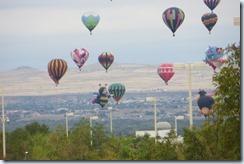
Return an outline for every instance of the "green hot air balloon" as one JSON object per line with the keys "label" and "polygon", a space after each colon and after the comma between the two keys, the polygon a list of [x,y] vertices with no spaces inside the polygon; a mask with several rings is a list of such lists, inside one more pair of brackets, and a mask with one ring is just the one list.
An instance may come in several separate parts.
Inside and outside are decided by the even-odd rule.
{"label": "green hot air balloon", "polygon": [[124,94],[126,90],[124,85],[120,83],[114,83],[110,85],[108,91],[109,89],[109,92],[117,102],[118,104],[118,102],[122,97]]}
{"label": "green hot air balloon", "polygon": [[90,32],[91,35],[92,33],[92,31],[97,25],[99,23],[100,17],[97,13],[93,12],[87,12],[83,14],[81,18],[81,19],[83,23]]}

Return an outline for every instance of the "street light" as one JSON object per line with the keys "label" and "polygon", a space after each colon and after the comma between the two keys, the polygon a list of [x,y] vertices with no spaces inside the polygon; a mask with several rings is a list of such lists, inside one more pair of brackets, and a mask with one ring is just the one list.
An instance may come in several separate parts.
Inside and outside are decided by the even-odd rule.
{"label": "street light", "polygon": [[157,130],[156,121],[157,123],[156,112],[157,112],[156,109],[156,97],[146,97],[146,101],[149,102],[154,102],[154,122],[155,136],[155,143],[156,141],[157,134]]}
{"label": "street light", "polygon": [[73,112],[67,113],[67,111],[65,117],[66,115],[66,134],[68,138],[68,117],[73,117],[74,115],[74,113]]}
{"label": "street light", "polygon": [[188,79],[189,95],[189,119],[190,129],[192,129],[193,125],[192,103],[192,87],[191,70],[193,68],[205,68],[207,67],[206,63],[202,62],[198,62],[194,63],[188,63],[187,65],[183,63],[174,63],[173,66],[174,69],[188,69]]}
{"label": "street light", "polygon": [[90,125],[91,131],[90,129],[91,139],[91,147],[93,143],[92,142],[92,120],[97,120],[98,118],[98,116],[90,116]]}
{"label": "street light", "polygon": [[112,135],[112,107],[108,107],[108,109],[110,112],[110,129]]}
{"label": "street light", "polygon": [[177,131],[177,120],[183,120],[184,118],[184,116],[175,116],[175,126],[176,136],[178,136]]}
{"label": "street light", "polygon": [[28,150],[27,152],[26,150],[25,155],[25,161],[27,158]]}
{"label": "street light", "polygon": [[5,119],[4,104],[4,91],[5,90],[1,89],[2,103],[2,117],[1,122],[2,120],[2,136],[3,150],[3,159],[7,158],[6,157],[6,148],[5,133]]}

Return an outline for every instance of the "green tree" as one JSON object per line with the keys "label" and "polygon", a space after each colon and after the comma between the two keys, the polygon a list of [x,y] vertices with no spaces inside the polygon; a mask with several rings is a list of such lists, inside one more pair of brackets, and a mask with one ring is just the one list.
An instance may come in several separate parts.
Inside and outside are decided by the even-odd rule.
{"label": "green tree", "polygon": [[12,132],[6,139],[6,142],[7,160],[24,160],[25,156],[25,152],[28,151],[28,153],[31,149],[30,134],[23,128],[18,128]]}
{"label": "green tree", "polygon": [[38,134],[34,135],[31,139],[33,146],[31,152],[28,156],[28,160],[50,160],[50,156],[49,156],[51,149],[50,150],[50,145],[48,141],[49,135],[42,134],[40,133],[36,133]]}
{"label": "green tree", "polygon": [[241,147],[240,136],[240,85],[240,47],[234,44],[228,46],[225,50],[229,55],[227,65],[221,69],[221,71],[213,76],[213,81],[216,87],[216,96],[215,103],[213,107],[214,112],[207,117],[206,120],[199,130],[195,130],[191,131],[187,129],[184,129],[184,151],[185,159],[190,160],[240,160]]}
{"label": "green tree", "polygon": [[99,150],[99,155],[102,160],[120,160],[121,147],[121,143],[119,137],[113,134],[113,135],[105,137],[107,138],[102,140],[104,141],[101,144],[101,148]]}
{"label": "green tree", "polygon": [[34,121],[34,122],[25,126],[26,131],[29,132],[30,135],[35,135],[33,134],[40,133],[45,134],[49,133],[49,127],[47,125],[38,123],[39,122]]}
{"label": "green tree", "polygon": [[72,147],[72,156],[71,154],[72,160],[90,160],[93,158],[91,157],[96,158],[94,154],[97,154],[93,152],[92,153],[91,142],[90,124],[85,119],[81,119],[79,123],[75,124],[76,125],[72,128],[71,132],[68,137],[71,143]]}
{"label": "green tree", "polygon": [[56,131],[52,132],[48,137],[48,142],[49,148],[50,150],[48,154],[48,158],[51,160],[70,160],[72,157],[72,146],[69,140],[66,135],[66,131],[64,127],[63,126],[59,124],[56,129]]}

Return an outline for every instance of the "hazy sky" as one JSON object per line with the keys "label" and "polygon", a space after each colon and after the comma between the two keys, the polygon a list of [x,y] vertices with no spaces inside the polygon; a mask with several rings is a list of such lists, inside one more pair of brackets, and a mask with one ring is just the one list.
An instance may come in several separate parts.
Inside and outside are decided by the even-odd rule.
{"label": "hazy sky", "polygon": [[[205,55],[204,53],[208,46],[216,46],[225,48],[228,44],[239,43],[240,39],[240,26],[234,26],[232,18],[240,16],[240,1],[236,0],[221,0],[218,6],[214,9],[214,13],[218,15],[218,20],[210,34],[202,22],[201,18],[203,14],[211,12],[209,8],[204,4],[203,0],[96,0],[42,0],[38,1],[34,0],[0,0],[0,71],[15,69],[20,66],[29,66],[42,70],[46,70],[48,62],[54,58],[61,58],[67,61],[69,67],[76,67],[70,56],[70,52],[78,47],[85,48],[89,51],[90,55],[88,60],[84,66],[98,62],[98,55],[105,51],[111,52],[115,57],[115,62],[122,63],[159,64],[166,62],[201,62]],[[172,37],[172,33],[162,20],[162,14],[168,7],[177,7],[182,9],[185,14],[185,20],[175,33],[176,37]],[[100,15],[100,22],[94,30],[92,36],[82,22],[81,15],[88,11],[94,11]]]}

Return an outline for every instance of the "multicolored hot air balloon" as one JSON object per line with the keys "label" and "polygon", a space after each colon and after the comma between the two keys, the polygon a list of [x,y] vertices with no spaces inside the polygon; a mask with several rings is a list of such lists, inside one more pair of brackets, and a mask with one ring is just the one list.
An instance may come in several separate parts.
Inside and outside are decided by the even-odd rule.
{"label": "multicolored hot air balloon", "polygon": [[163,12],[162,18],[164,22],[173,33],[173,37],[174,36],[176,35],[174,34],[181,24],[183,23],[185,16],[184,12],[180,9],[176,7],[172,7],[167,9]]}
{"label": "multicolored hot air balloon", "polygon": [[218,18],[216,14],[214,13],[205,13],[202,17],[202,19],[201,17],[202,22],[207,29],[208,29],[209,33],[210,35],[211,33],[211,31],[213,27],[214,27],[217,22]]}
{"label": "multicolored hot air balloon", "polygon": [[90,32],[90,34],[92,34],[92,30],[96,27],[100,20],[100,17],[97,13],[93,12],[87,12],[83,14],[81,18],[81,19],[83,23]]}
{"label": "multicolored hot air balloon", "polygon": [[204,60],[202,60],[210,65],[211,63],[211,65],[214,69],[215,71],[215,68],[219,68],[219,70],[226,61],[227,63],[227,58],[225,58],[224,53],[223,54],[224,50],[222,48],[214,46],[209,46],[206,52],[205,53],[206,55]]}
{"label": "multicolored hot air balloon", "polygon": [[159,76],[163,79],[166,85],[168,85],[168,81],[173,77],[174,73],[173,68],[173,64],[169,63],[164,63],[166,64],[162,64],[158,67],[157,72]]}
{"label": "multicolored hot air balloon", "polygon": [[214,98],[211,96],[205,94],[207,93],[203,90],[199,90],[198,94],[199,94],[200,97],[198,98],[197,103],[199,107],[199,113],[203,114],[206,117],[209,113],[210,112],[212,111],[212,107],[215,102]]}
{"label": "multicolored hot air balloon", "polygon": [[221,1],[219,0],[204,0],[204,2],[209,9],[213,12],[213,11],[219,3]]}
{"label": "multicolored hot air balloon", "polygon": [[48,64],[48,71],[49,75],[54,82],[55,82],[56,86],[59,84],[59,81],[63,76],[66,72],[68,67],[67,64],[67,62],[65,60],[61,59],[52,59]]}
{"label": "multicolored hot air balloon", "polygon": [[215,71],[217,67],[210,61],[205,60],[207,61],[203,60],[205,62],[210,66],[211,66],[215,73],[217,71]]}
{"label": "multicolored hot air balloon", "polygon": [[109,67],[110,67],[114,60],[114,57],[111,53],[107,52],[103,52],[102,54],[98,56],[99,63],[106,69],[106,73]]}
{"label": "multicolored hot air balloon", "polygon": [[86,49],[82,48],[78,48],[76,49],[72,51],[71,51],[70,55],[74,62],[76,63],[80,70],[81,70],[81,68],[85,63],[87,60],[89,56],[89,53]]}
{"label": "multicolored hot air balloon", "polygon": [[103,108],[108,102],[108,100],[111,96],[108,92],[106,87],[107,85],[106,83],[104,87],[101,86],[101,84],[99,84],[100,88],[99,89],[99,93],[93,93],[97,95],[96,98],[94,98],[92,102],[93,104],[97,103],[98,104]]}
{"label": "multicolored hot air balloon", "polygon": [[120,83],[114,83],[110,85],[108,91],[109,89],[109,92],[112,96],[113,94],[113,98],[116,100],[117,104],[118,102],[122,97],[124,94],[126,90],[124,85]]}

